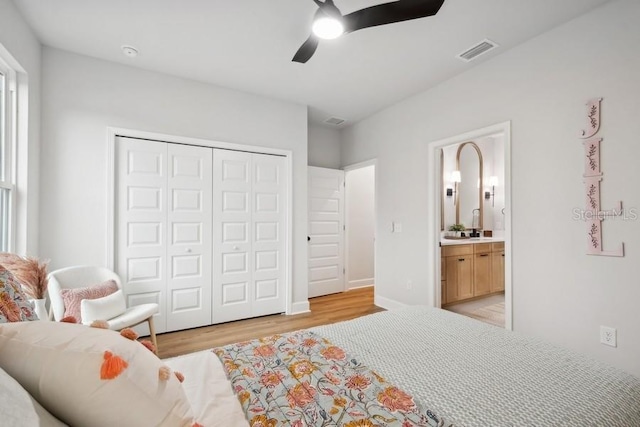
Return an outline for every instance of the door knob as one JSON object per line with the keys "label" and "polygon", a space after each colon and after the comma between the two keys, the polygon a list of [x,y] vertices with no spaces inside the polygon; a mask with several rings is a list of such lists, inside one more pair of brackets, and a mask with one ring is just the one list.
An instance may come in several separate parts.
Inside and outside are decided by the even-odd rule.
{"label": "door knob", "polygon": [[239,251],[239,247],[238,246],[234,246],[233,249],[237,251],[238,249]]}
{"label": "door knob", "polygon": [[192,251],[192,249],[190,248],[186,248],[185,251],[187,253],[191,253]]}

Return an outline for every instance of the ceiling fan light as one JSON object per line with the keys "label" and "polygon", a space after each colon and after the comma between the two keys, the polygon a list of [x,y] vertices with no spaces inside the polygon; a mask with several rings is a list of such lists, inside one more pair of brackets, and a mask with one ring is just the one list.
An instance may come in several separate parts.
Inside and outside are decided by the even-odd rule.
{"label": "ceiling fan light", "polygon": [[344,28],[342,22],[336,18],[330,17],[318,17],[314,22],[312,28],[313,33],[318,37],[324,39],[334,39],[338,37],[344,33]]}

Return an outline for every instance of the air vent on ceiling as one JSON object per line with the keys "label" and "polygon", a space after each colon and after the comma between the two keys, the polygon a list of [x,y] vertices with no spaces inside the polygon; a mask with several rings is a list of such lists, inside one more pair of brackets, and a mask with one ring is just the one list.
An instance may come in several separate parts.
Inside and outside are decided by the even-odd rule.
{"label": "air vent on ceiling", "polygon": [[484,40],[456,56],[463,61],[468,62],[489,51],[499,46],[498,44],[488,39],[484,39]]}
{"label": "air vent on ceiling", "polygon": [[342,124],[346,121],[345,120],[340,118],[335,117],[331,117],[326,120],[325,119],[325,123],[337,126]]}

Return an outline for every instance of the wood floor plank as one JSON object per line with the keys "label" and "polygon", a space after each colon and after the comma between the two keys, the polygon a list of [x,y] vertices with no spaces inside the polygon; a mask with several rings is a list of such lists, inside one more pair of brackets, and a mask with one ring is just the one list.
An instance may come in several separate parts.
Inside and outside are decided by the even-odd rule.
{"label": "wood floor plank", "polygon": [[161,334],[157,336],[159,350],[158,353],[161,358],[167,358],[241,341],[258,338],[279,333],[287,332],[351,319],[385,310],[374,305],[374,287],[368,287],[310,299],[310,313],[294,315],[273,315],[175,332]]}

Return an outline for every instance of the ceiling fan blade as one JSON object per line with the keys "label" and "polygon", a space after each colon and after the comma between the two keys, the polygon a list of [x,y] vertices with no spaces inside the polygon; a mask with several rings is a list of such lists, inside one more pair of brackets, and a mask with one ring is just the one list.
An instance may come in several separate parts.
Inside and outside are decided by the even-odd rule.
{"label": "ceiling fan blade", "polygon": [[305,63],[312,57],[316,50],[318,46],[319,42],[318,38],[313,35],[311,35],[301,46],[298,50],[294,56],[292,60],[294,62]]}
{"label": "ceiling fan blade", "polygon": [[366,28],[425,17],[436,15],[445,0],[399,0],[397,1],[381,4],[360,10],[344,15],[345,32],[351,32]]}

